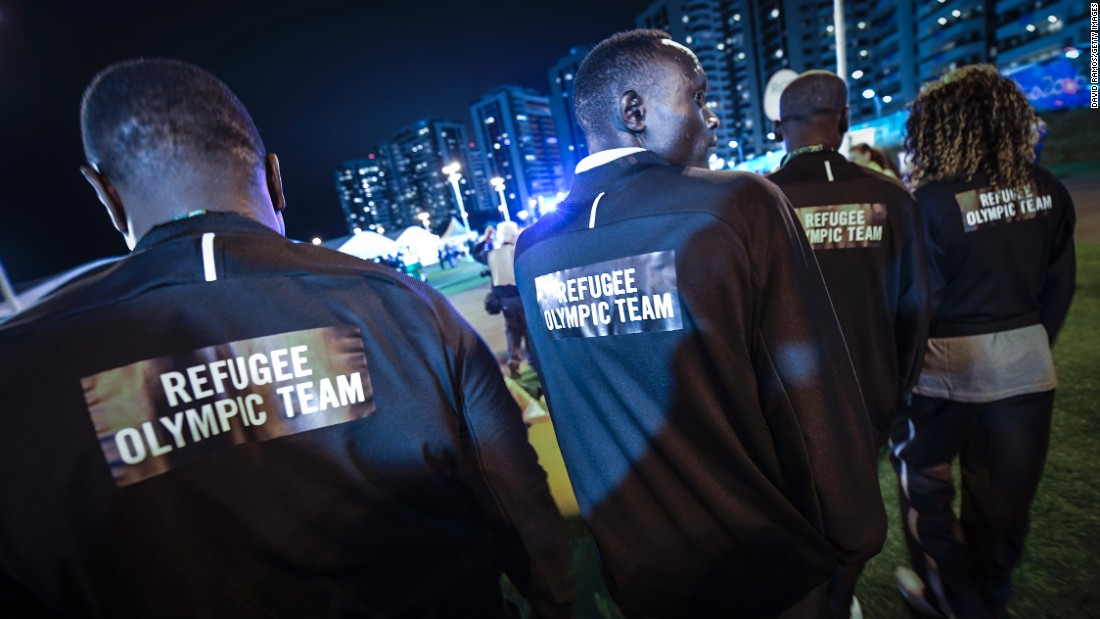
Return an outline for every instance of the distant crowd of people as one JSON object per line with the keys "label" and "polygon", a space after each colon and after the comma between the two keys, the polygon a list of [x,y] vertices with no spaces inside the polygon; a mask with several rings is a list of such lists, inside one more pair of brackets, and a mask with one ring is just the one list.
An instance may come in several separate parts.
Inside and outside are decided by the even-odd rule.
{"label": "distant crowd of people", "polygon": [[858,143],[851,147],[849,156],[851,161],[879,172],[896,179],[900,178],[901,174],[893,159],[889,157],[883,149],[869,145],[865,143]]}
{"label": "distant crowd of people", "polygon": [[395,254],[380,255],[371,259],[372,262],[388,267],[400,273],[408,275],[422,281],[428,281],[428,277],[421,262],[417,257],[406,254],[403,250]]}
{"label": "distant crowd of people", "polygon": [[468,242],[460,245],[453,243],[442,243],[438,251],[438,258],[441,269],[454,268],[462,261],[467,260],[470,255],[472,242]]}
{"label": "distant crowd of people", "polygon": [[[849,160],[839,152],[850,124],[845,80],[824,70],[803,73],[782,92],[777,128],[788,154],[768,177],[706,168],[720,120],[707,104],[708,78],[694,53],[660,30],[631,30],[608,37],[587,54],[574,79],[575,112],[592,153],[579,162],[568,198],[524,232],[503,222],[468,249],[489,267],[492,297],[503,310],[511,375],[528,353],[542,384],[581,515],[594,537],[608,590],[626,618],[857,618],[864,614],[854,593],[862,568],[884,545],[887,517],[875,465],[882,450],[895,464],[909,564],[897,569],[897,585],[910,606],[932,616],[987,619],[1008,617],[1012,571],[1019,561],[1048,445],[1056,379],[1050,351],[1075,291],[1074,206],[1063,184],[1035,162],[1038,119],[1015,84],[988,65],[965,66],[924,87],[911,107],[904,147],[908,182],[878,148],[856,144]],[[280,168],[241,101],[213,75],[181,61],[142,59],[111,65],[95,77],[84,94],[80,118],[86,165],[80,169],[133,253],[93,271],[0,325],[0,487],[0,612],[3,616],[516,618],[520,610],[501,592],[504,573],[538,618],[575,617],[576,592],[566,530],[493,353],[440,293],[411,277],[399,256],[376,264],[286,238]],[[955,460],[962,469],[962,513],[953,510]]]}

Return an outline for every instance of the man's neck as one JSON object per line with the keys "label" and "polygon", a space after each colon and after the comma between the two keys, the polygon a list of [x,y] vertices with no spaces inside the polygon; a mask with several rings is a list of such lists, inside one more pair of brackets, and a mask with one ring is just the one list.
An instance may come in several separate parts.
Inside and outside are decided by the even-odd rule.
{"label": "man's neck", "polygon": [[835,152],[836,148],[818,143],[820,144],[807,144],[797,148],[791,149],[789,145],[787,152],[782,159],[780,165],[782,167],[798,156],[810,153],[827,152]]}

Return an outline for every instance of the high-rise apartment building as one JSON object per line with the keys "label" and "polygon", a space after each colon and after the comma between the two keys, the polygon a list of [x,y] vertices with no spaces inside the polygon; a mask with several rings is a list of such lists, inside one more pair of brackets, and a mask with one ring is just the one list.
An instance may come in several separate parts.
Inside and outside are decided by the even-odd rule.
{"label": "high-rise apartment building", "polygon": [[457,162],[460,167],[459,193],[468,212],[478,203],[471,170],[472,166],[465,127],[458,122],[432,118],[419,121],[391,137],[382,147],[382,152],[392,172],[392,188],[398,208],[410,224],[424,223],[426,216],[428,227],[436,230],[444,228],[453,216],[458,217],[460,211],[455,193],[443,168]]}
{"label": "high-rise apartment building", "polygon": [[[994,0],[950,0],[946,2],[933,1],[922,3],[917,12],[917,35],[919,55],[919,78],[922,83],[937,79],[951,68],[986,61],[994,44],[991,19]],[[989,7],[982,3],[990,3]]]}
{"label": "high-rise apartment building", "polygon": [[[719,118],[717,159],[726,162],[740,162],[781,147],[762,108],[764,89],[770,77],[783,68],[800,72],[813,69],[837,71],[836,38],[832,0],[657,0],[637,20],[637,26],[662,29],[695,52],[708,76],[710,105]],[[875,30],[875,16],[885,23],[889,18],[882,15],[886,10],[870,0],[847,0],[846,7],[846,43],[852,114],[855,119],[881,113],[882,100],[862,96],[875,65],[875,43],[885,32]]]}
{"label": "high-rise apartment building", "polygon": [[549,199],[565,189],[563,182],[563,167],[548,98],[532,90],[513,86],[501,86],[489,92],[469,106],[479,148],[485,157],[487,174],[490,179],[500,177],[504,182],[504,191],[508,208],[513,218],[537,205],[539,197]]}
{"label": "high-rise apartment building", "polygon": [[995,29],[995,56],[998,66],[1008,69],[1026,63],[1039,61],[1065,54],[1067,50],[1080,49],[1082,57],[1089,46],[1089,9],[1084,1],[1070,0],[998,0],[996,4],[997,12],[993,22]]}
{"label": "high-rise apartment building", "polygon": [[[939,78],[946,70],[977,62],[991,62],[1004,69],[1049,58],[1088,44],[1088,17],[1085,3],[1066,0],[899,0],[892,2],[846,0],[844,4],[845,61],[852,123],[865,122],[903,109],[918,93],[922,83]],[[768,79],[783,67],[800,72],[813,69],[837,71],[836,32],[833,0],[656,0],[637,19],[637,26],[664,30],[696,53],[709,79],[711,106],[720,119],[718,159],[740,162],[781,146],[769,137],[771,124],[762,111],[763,91]]]}
{"label": "high-rise apartment building", "polygon": [[574,170],[577,163],[589,154],[587,141],[582,129],[576,119],[573,94],[573,83],[580,64],[592,48],[588,46],[571,47],[568,54],[559,59],[548,71],[550,90],[549,102],[554,123],[554,127],[563,170],[562,179],[565,187],[571,186]]}
{"label": "high-rise apartment building", "polygon": [[387,169],[383,158],[373,153],[365,159],[346,162],[334,172],[337,191],[348,229],[351,234],[368,230],[383,233],[404,228],[409,224],[408,218],[397,206],[392,189],[392,176]]}
{"label": "high-rise apartment building", "polygon": [[494,220],[501,217],[498,207],[499,202],[490,184],[490,178],[484,153],[478,147],[471,136],[468,145],[467,159],[470,164],[462,173],[471,185],[473,192],[472,206],[470,200],[467,201],[466,207],[470,213],[478,213],[483,215],[477,219],[487,218]]}
{"label": "high-rise apartment building", "polygon": [[934,80],[951,68],[979,62],[991,62],[1004,70],[1028,63],[1039,62],[1064,54],[1066,50],[1086,46],[1088,41],[1088,11],[1085,3],[1067,0],[937,0],[921,4],[917,12],[918,48],[920,52],[920,77],[922,81]]}
{"label": "high-rise apartment building", "polygon": [[894,0],[896,1],[873,4],[869,13],[871,40],[867,55],[863,55],[864,49],[857,50],[857,57],[866,58],[866,66],[862,69],[868,77],[866,84],[878,94],[882,114],[889,114],[903,109],[920,91],[916,38],[916,0]]}

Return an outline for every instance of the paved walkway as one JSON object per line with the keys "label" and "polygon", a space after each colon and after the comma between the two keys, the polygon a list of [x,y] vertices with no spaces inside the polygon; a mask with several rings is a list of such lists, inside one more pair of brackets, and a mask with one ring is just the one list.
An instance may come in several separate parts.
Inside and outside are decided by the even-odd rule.
{"label": "paved walkway", "polygon": [[488,315],[484,309],[484,299],[490,288],[489,278],[479,275],[486,266],[475,262],[462,262],[456,268],[443,270],[437,265],[427,267],[428,283],[445,294],[459,312],[483,338],[501,361],[505,357],[506,345],[504,334],[504,320],[502,315]]}

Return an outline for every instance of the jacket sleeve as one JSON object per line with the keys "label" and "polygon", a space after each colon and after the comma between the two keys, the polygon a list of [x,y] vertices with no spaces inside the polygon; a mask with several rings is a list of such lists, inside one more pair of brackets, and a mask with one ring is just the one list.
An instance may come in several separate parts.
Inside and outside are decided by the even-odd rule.
{"label": "jacket sleeve", "polygon": [[461,387],[462,400],[460,404],[468,446],[467,480],[483,509],[494,522],[504,571],[531,605],[535,618],[573,618],[574,587],[571,569],[571,557],[564,522],[549,492],[546,473],[538,464],[536,453],[527,440],[527,431],[518,406],[508,391],[496,360],[485,344],[465,321],[455,313],[452,317],[461,333],[456,368]]}
{"label": "jacket sleeve", "polygon": [[1055,193],[1064,204],[1062,215],[1055,227],[1047,273],[1041,295],[1041,320],[1052,344],[1068,313],[1074,292],[1076,267],[1074,235],[1075,223],[1075,209],[1069,193],[1061,183],[1054,180],[1056,187]]}
{"label": "jacket sleeve", "polygon": [[777,191],[772,204],[762,209],[752,242],[758,326],[757,379],[765,412],[788,408],[797,422],[817,505],[801,506],[804,512],[813,510],[825,537],[837,550],[840,562],[848,565],[879,553],[886,536],[886,518],[878,482],[869,420],[844,339],[814,255],[787,199]]}
{"label": "jacket sleeve", "polygon": [[899,375],[899,401],[908,402],[911,392],[921,372],[931,316],[929,281],[922,220],[915,202],[907,196],[902,205],[902,237],[899,241],[898,267],[898,294],[895,321],[895,338]]}

